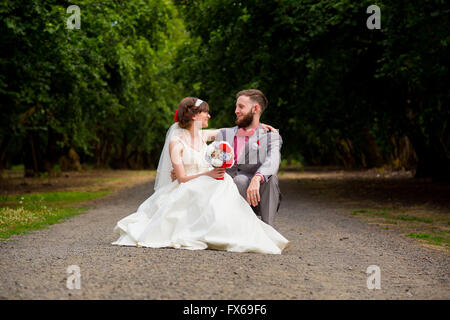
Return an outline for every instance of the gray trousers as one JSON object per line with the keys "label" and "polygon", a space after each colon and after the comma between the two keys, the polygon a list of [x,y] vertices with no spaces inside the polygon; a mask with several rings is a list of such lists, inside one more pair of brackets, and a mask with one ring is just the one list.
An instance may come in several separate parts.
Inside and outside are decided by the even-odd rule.
{"label": "gray trousers", "polygon": [[[252,208],[256,214],[260,215],[262,220],[273,227],[274,225],[274,220],[275,216],[278,211],[281,201],[282,196],[278,184],[278,179],[276,175],[272,175],[268,180],[260,184],[260,200],[259,204],[255,207],[252,206]],[[247,176],[242,174],[237,174],[233,179],[242,197],[247,201],[247,190],[251,179]]]}

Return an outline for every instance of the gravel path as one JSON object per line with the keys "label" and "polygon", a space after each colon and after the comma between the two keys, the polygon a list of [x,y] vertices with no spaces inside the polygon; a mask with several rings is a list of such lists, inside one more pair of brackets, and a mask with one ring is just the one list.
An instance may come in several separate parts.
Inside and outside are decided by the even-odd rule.
{"label": "gravel path", "polygon": [[[92,202],[93,208],[86,213],[45,229],[18,236],[0,242],[0,299],[7,299],[450,299],[450,257],[447,252],[430,249],[420,245],[413,239],[406,239],[389,230],[384,230],[349,215],[347,210],[334,206],[325,199],[321,201],[303,194],[298,183],[281,180],[281,187],[284,197],[276,222],[276,229],[291,241],[291,246],[280,255],[268,255],[249,253],[233,253],[209,250],[198,251],[125,247],[110,246],[117,236],[111,231],[118,220],[136,210],[139,204],[145,200],[153,189],[152,183],[138,185],[115,194]],[[369,265],[378,265],[381,270],[381,290],[369,290],[366,285],[367,275],[366,270]],[[70,290],[66,288],[67,268],[71,265],[78,265],[81,270],[81,290]]]}

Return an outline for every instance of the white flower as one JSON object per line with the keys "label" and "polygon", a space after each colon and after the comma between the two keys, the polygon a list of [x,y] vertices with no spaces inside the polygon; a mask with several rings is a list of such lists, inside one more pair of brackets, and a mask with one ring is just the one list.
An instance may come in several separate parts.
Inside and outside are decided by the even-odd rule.
{"label": "white flower", "polygon": [[212,144],[215,149],[219,149],[220,146],[218,141],[213,141],[215,142],[211,143],[211,146]]}
{"label": "white flower", "polygon": [[214,159],[211,160],[211,165],[215,167],[221,167],[223,165],[223,161],[219,159],[214,158]]}
{"label": "white flower", "polygon": [[229,161],[231,159],[232,155],[231,153],[223,153],[223,159],[221,160],[225,161]]}
{"label": "white flower", "polygon": [[212,144],[208,145],[207,148],[206,153],[209,155],[213,154],[212,153],[215,149],[214,145]]}
{"label": "white flower", "polygon": [[252,148],[253,150],[257,150],[259,147],[258,142],[257,144],[256,142],[252,144]]}

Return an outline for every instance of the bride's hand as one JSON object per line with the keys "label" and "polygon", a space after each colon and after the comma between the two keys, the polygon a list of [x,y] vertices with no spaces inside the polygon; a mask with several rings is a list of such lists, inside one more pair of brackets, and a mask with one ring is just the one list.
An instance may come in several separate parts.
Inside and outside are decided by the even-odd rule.
{"label": "bride's hand", "polygon": [[177,179],[176,176],[174,168],[173,170],[172,168],[171,175],[172,182],[176,180]]}
{"label": "bride's hand", "polygon": [[214,168],[214,169],[207,172],[206,175],[207,175],[215,179],[222,178],[223,178],[224,175],[226,170],[225,168]]}
{"label": "bride's hand", "polygon": [[269,125],[261,123],[261,127],[265,130],[267,131],[271,131],[275,133],[279,133],[278,132],[276,129]]}

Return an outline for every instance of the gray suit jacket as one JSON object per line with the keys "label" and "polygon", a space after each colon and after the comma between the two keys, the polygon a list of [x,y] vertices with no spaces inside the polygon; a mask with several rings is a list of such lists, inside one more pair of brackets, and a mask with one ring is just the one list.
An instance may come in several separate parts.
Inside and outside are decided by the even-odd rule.
{"label": "gray suit jacket", "polygon": [[[227,169],[227,173],[233,177],[239,174],[243,174],[251,178],[258,172],[264,176],[266,182],[271,176],[277,174],[279,167],[281,158],[280,151],[282,144],[282,139],[279,134],[270,131],[266,131],[259,126],[246,144],[243,152],[239,159],[237,164],[235,163],[232,168]],[[231,128],[225,128],[220,130],[214,141],[227,141],[234,149],[234,139],[238,130],[238,126]]]}

